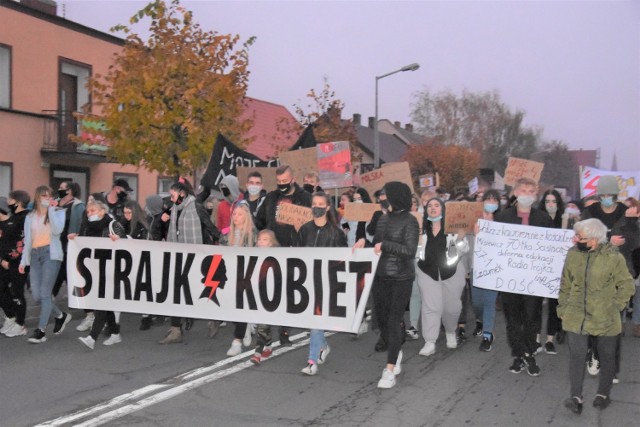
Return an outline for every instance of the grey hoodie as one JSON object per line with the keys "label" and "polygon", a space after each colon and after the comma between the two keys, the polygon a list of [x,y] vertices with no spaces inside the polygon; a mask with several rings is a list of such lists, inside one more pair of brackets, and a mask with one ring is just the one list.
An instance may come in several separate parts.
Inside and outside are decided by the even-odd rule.
{"label": "grey hoodie", "polygon": [[231,195],[231,202],[237,200],[240,194],[240,189],[239,182],[236,176],[231,175],[227,175],[222,178],[220,184],[224,184],[230,191]]}

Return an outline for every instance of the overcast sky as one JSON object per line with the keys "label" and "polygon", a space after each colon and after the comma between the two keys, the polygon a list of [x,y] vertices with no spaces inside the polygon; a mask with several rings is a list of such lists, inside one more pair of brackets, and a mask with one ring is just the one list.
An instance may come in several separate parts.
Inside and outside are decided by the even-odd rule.
{"label": "overcast sky", "polygon": [[[415,62],[421,64],[418,71],[395,74],[379,81],[379,117],[409,123],[413,94],[420,89],[482,92],[496,90],[511,109],[525,111],[525,124],[543,128],[545,140],[562,140],[572,149],[601,149],[600,168],[609,169],[616,150],[619,170],[640,170],[640,1],[376,1],[372,2],[358,1],[182,1],[204,28],[239,35],[244,39],[255,35],[258,41],[251,47],[249,96],[284,105],[293,113],[293,104],[306,104],[305,94],[312,88],[321,90],[324,76],[346,106],[343,118],[361,112],[364,121],[374,114],[375,77]],[[107,32],[112,25],[128,23],[128,19],[148,2],[142,1],[123,1],[59,0],[59,15],[64,7],[67,19]],[[145,28],[133,27],[142,34]]]}

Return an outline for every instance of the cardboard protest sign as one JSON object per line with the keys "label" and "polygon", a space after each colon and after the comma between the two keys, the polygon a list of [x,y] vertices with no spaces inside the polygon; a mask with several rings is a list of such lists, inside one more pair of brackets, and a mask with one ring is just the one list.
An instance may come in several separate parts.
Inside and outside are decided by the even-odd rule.
{"label": "cardboard protest sign", "polygon": [[318,160],[316,147],[301,149],[290,151],[284,151],[279,154],[280,165],[287,165],[291,167],[295,180],[299,184],[303,182],[304,175],[309,172],[314,172],[318,173]]}
{"label": "cardboard protest sign", "polygon": [[567,252],[572,246],[573,230],[544,228],[493,222],[479,219],[479,232],[476,237],[474,248],[473,286],[505,292],[553,298],[558,298],[562,271]]}
{"label": "cardboard protest sign", "polygon": [[304,224],[312,220],[312,211],[310,207],[299,206],[292,203],[280,203],[277,210],[276,216],[276,220],[281,223],[292,225],[298,230]]}
{"label": "cardboard protest sign", "polygon": [[375,203],[346,203],[344,211],[343,218],[349,221],[364,221],[366,222],[370,220],[375,212],[381,210],[380,204]]}
{"label": "cardboard protest sign", "polygon": [[323,189],[331,189],[351,186],[353,182],[352,178],[351,163],[351,157],[349,141],[333,142],[323,143],[316,145],[317,153],[318,171],[319,175],[320,185]]}
{"label": "cardboard protest sign", "polygon": [[465,230],[465,234],[472,234],[475,225],[478,219],[482,218],[483,210],[483,202],[473,202],[462,201],[458,202],[446,202],[445,229],[445,233],[457,233],[460,229]]}
{"label": "cardboard protest sign", "polygon": [[421,175],[419,178],[419,184],[421,188],[426,188],[430,187],[437,186],[436,179],[434,175],[435,174],[424,174],[426,175]]}
{"label": "cardboard protest sign", "polygon": [[262,177],[263,188],[268,192],[272,191],[277,189],[275,172],[277,168],[275,167],[242,167],[240,166],[236,168],[237,176],[241,188],[245,189],[249,173],[256,171],[260,173]]}
{"label": "cardboard protest sign", "polygon": [[539,183],[544,166],[544,163],[537,162],[529,160],[512,157],[510,156],[503,181],[505,185],[513,186],[519,178],[529,178]]}
{"label": "cardboard protest sign", "polygon": [[372,196],[375,192],[383,187],[385,183],[393,181],[403,182],[409,186],[412,192],[414,191],[410,168],[408,162],[397,162],[393,163],[386,163],[382,168],[373,170],[360,176],[361,186],[367,190]]}

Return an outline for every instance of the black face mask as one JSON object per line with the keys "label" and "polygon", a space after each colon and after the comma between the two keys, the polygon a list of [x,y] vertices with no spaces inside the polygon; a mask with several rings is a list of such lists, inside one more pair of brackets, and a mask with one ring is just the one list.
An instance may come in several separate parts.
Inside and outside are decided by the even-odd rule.
{"label": "black face mask", "polygon": [[127,199],[128,195],[126,192],[121,192],[119,193],[118,194],[118,200],[123,201]]}
{"label": "black face mask", "polygon": [[14,204],[8,205],[9,208],[12,214],[15,214],[18,206],[15,202]]}
{"label": "black face mask", "polygon": [[184,196],[180,195],[177,199],[175,203],[175,205],[179,205],[183,202],[184,198]]}
{"label": "black face mask", "polygon": [[586,242],[577,242],[576,245],[579,251],[584,252],[588,252],[590,249]]}
{"label": "black face mask", "polygon": [[222,187],[221,189],[223,196],[228,197],[229,197],[231,193],[229,189],[225,187]]}
{"label": "black face mask", "polygon": [[309,184],[304,184],[303,187],[304,190],[312,194],[314,193],[315,187],[313,185]]}
{"label": "black face mask", "polygon": [[58,195],[60,199],[64,198],[67,195],[68,191],[69,190],[58,190]]}
{"label": "black face mask", "polygon": [[291,189],[292,184],[290,181],[289,183],[283,184],[277,184],[278,189],[283,193],[288,193]]}
{"label": "black face mask", "polygon": [[320,218],[324,216],[326,214],[327,210],[325,207],[312,207],[312,214],[314,218]]}
{"label": "black face mask", "polygon": [[382,200],[381,199],[380,204],[383,209],[388,209],[390,205],[388,200]]}

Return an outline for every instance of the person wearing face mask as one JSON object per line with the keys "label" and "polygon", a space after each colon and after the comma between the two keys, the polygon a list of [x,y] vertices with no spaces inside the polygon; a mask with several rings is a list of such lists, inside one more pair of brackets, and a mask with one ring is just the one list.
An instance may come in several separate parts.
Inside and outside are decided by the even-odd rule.
{"label": "person wearing face mask", "polygon": [[[300,228],[298,246],[303,247],[347,247],[347,243],[346,236],[338,226],[336,222],[331,208],[330,197],[323,192],[313,193],[312,200],[312,208],[313,220],[306,223]],[[316,375],[318,371],[318,365],[324,363],[330,351],[330,348],[324,335],[324,330],[319,330],[311,329],[310,336],[309,354],[307,365],[300,371],[307,375]]]}
{"label": "person wearing face mask", "polygon": [[57,208],[56,200],[52,198],[52,190],[47,186],[39,186],[34,193],[34,209],[25,217],[24,232],[24,247],[19,268],[19,274],[26,274],[26,268],[30,267],[29,275],[32,294],[35,301],[40,303],[40,313],[38,327],[29,339],[31,343],[38,344],[46,341],[46,328],[52,312],[55,318],[54,334],[59,335],[71,319],[71,315],[62,311],[52,300],[52,290],[64,255],[60,239],[60,235],[63,231],[65,219],[65,210]]}
{"label": "person wearing face mask", "polygon": [[247,201],[253,218],[255,219],[258,211],[264,200],[267,193],[263,187],[263,182],[261,173],[257,171],[253,171],[248,174],[246,186],[247,190],[245,191],[243,199]]}
{"label": "person wearing face mask", "polygon": [[81,194],[80,186],[76,183],[65,181],[58,186],[58,206],[65,209],[65,227],[60,237],[64,253],[64,257],[53,290],[53,295],[57,296],[62,285],[66,280],[66,270],[67,248],[68,240],[67,235],[73,233],[78,233],[82,224],[85,209],[85,205],[79,198]]}
{"label": "person wearing face mask", "polygon": [[580,210],[580,202],[573,200],[567,203],[562,216],[562,222],[561,229],[573,229],[574,224],[580,220],[581,213]]}
{"label": "person wearing face mask", "polygon": [[320,182],[319,177],[317,172],[313,171],[306,173],[303,178],[303,189],[309,193],[312,194],[316,192],[323,192],[323,190],[319,184]]}
{"label": "person wearing face mask", "polygon": [[[287,203],[292,203],[299,206],[311,207],[311,194],[305,191],[295,182],[292,169],[287,165],[282,165],[275,170],[277,189],[268,193],[259,209],[255,219],[255,223],[258,230],[268,229],[274,232],[277,240],[282,247],[293,247],[297,244],[298,238],[298,232],[294,226],[280,222],[277,215],[280,205]],[[291,346],[292,344],[289,338],[289,327],[280,327],[280,344],[284,346]]]}
{"label": "person wearing face mask", "polygon": [[[596,192],[599,200],[586,207],[582,213],[582,219],[597,218],[607,227],[607,239],[612,245],[616,246],[625,259],[628,271],[632,274],[634,270],[631,255],[636,248],[640,247],[640,229],[638,223],[640,212],[637,207],[628,207],[623,203],[617,200],[620,187],[617,178],[612,175],[604,175],[599,178],[596,187]],[[599,358],[597,342],[599,338],[594,337],[588,356],[588,369],[590,374],[594,375],[598,373],[598,362]],[[619,334],[616,345],[616,374],[613,379],[617,384],[620,369],[621,337]]]}
{"label": "person wearing face mask", "polygon": [[577,222],[574,227],[576,245],[568,251],[561,278],[557,312],[567,333],[570,353],[569,369],[570,389],[570,397],[565,400],[564,405],[575,414],[581,414],[583,405],[584,357],[587,350],[589,336],[597,336],[596,346],[600,357],[600,369],[598,385],[593,406],[601,410],[606,408],[611,402],[610,393],[616,369],[616,341],[623,328],[620,313],[634,292],[633,280],[626,266],[625,259],[613,245],[607,242],[607,227],[600,220],[593,218]]}
{"label": "person wearing face mask", "polygon": [[238,178],[232,175],[227,175],[221,179],[219,186],[220,190],[223,195],[223,197],[218,206],[217,214],[216,225],[221,231],[224,234],[228,233],[231,222],[231,214],[235,203],[242,198]]}
{"label": "person wearing face mask", "polygon": [[109,209],[109,214],[115,219],[122,222],[124,215],[124,205],[128,198],[128,193],[133,190],[125,179],[118,179],[113,182],[112,189],[108,192],[104,193],[104,198]]}
{"label": "person wearing face mask", "polygon": [[374,212],[373,216],[366,227],[366,233],[370,235],[374,236],[376,231],[377,225],[382,215],[387,213],[390,205],[386,195],[383,188],[374,193],[375,202],[381,205],[381,210]]}
{"label": "person wearing face mask", "polygon": [[[509,371],[517,374],[526,368],[527,373],[531,376],[540,376],[540,369],[536,362],[535,355],[537,348],[536,336],[538,332],[538,320],[541,316],[542,304],[542,297],[505,292],[501,292],[501,297],[504,314],[506,319],[507,339],[514,359]],[[548,214],[533,207],[538,195],[538,184],[530,178],[520,178],[514,183],[513,194],[515,200],[514,205],[495,214],[494,218],[496,222],[548,228],[552,227],[552,220]]]}

